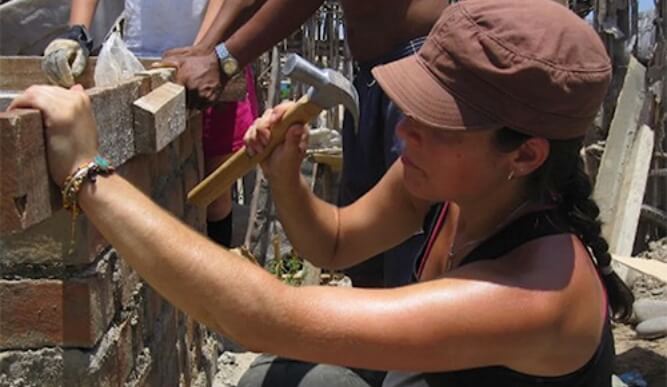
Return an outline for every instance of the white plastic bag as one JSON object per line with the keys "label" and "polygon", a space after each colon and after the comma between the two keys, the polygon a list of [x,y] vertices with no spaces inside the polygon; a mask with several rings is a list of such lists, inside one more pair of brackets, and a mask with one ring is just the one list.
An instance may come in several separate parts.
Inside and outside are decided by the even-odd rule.
{"label": "white plastic bag", "polygon": [[108,38],[103,45],[97,60],[94,74],[95,86],[112,86],[130,78],[137,73],[145,70],[143,66],[133,53],[128,50],[118,31],[114,30],[110,34]]}

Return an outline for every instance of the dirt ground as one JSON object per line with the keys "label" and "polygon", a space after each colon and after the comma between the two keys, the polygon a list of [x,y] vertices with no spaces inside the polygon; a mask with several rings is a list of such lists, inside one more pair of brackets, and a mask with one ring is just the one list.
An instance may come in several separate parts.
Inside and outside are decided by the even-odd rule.
{"label": "dirt ground", "polygon": [[[632,326],[619,324],[613,328],[616,347],[617,358],[614,373],[618,375],[631,371],[638,371],[650,387],[667,387],[667,337],[653,340],[642,340],[637,338]],[[667,285],[648,276],[641,276],[633,285],[633,292],[636,298],[667,299]],[[652,243],[648,251],[639,255],[667,262],[667,237],[662,240]]]}

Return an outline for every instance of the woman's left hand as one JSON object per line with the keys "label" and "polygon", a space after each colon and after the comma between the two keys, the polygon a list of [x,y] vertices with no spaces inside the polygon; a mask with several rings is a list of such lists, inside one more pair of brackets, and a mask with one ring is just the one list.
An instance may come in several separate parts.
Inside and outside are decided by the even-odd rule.
{"label": "woman's left hand", "polygon": [[80,85],[76,85],[69,89],[53,86],[38,85],[30,87],[12,101],[7,110],[11,110],[23,108],[40,110],[45,128],[48,163],[51,176],[57,185],[61,186],[66,178],[81,165],[92,160],[97,154],[97,131],[88,96]]}

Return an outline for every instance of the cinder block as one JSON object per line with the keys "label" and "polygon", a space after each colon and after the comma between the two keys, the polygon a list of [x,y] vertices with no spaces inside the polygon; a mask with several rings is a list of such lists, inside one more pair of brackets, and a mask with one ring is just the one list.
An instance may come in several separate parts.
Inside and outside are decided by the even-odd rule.
{"label": "cinder block", "polygon": [[27,349],[48,346],[79,347],[90,348],[94,346],[106,330],[114,314],[111,281],[107,273],[98,273],[98,275],[88,278],[74,278],[66,280],[22,280],[14,281],[0,280],[0,349]]}
{"label": "cinder block", "polygon": [[2,178],[0,182],[0,236],[16,233],[42,221],[50,216],[52,211],[52,195],[56,195],[57,189],[51,184],[48,172],[41,115],[37,110],[17,110],[10,112],[0,112],[0,174]]}
{"label": "cinder block", "polygon": [[64,370],[63,349],[58,347],[53,348],[44,348],[33,351],[4,351],[0,352],[0,386],[44,387],[60,387],[64,385]]}

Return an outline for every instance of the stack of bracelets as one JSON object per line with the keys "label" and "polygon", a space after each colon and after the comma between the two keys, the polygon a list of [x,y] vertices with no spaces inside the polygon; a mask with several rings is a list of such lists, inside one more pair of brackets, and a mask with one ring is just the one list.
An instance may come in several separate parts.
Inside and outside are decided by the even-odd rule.
{"label": "stack of bracelets", "polygon": [[90,162],[84,164],[79,167],[70,175],[65,179],[62,190],[63,206],[66,209],[72,211],[72,229],[71,248],[74,244],[76,224],[76,219],[80,211],[80,207],[78,203],[78,195],[84,182],[88,181],[95,183],[98,175],[105,176],[110,175],[115,170],[106,159],[98,155]]}

